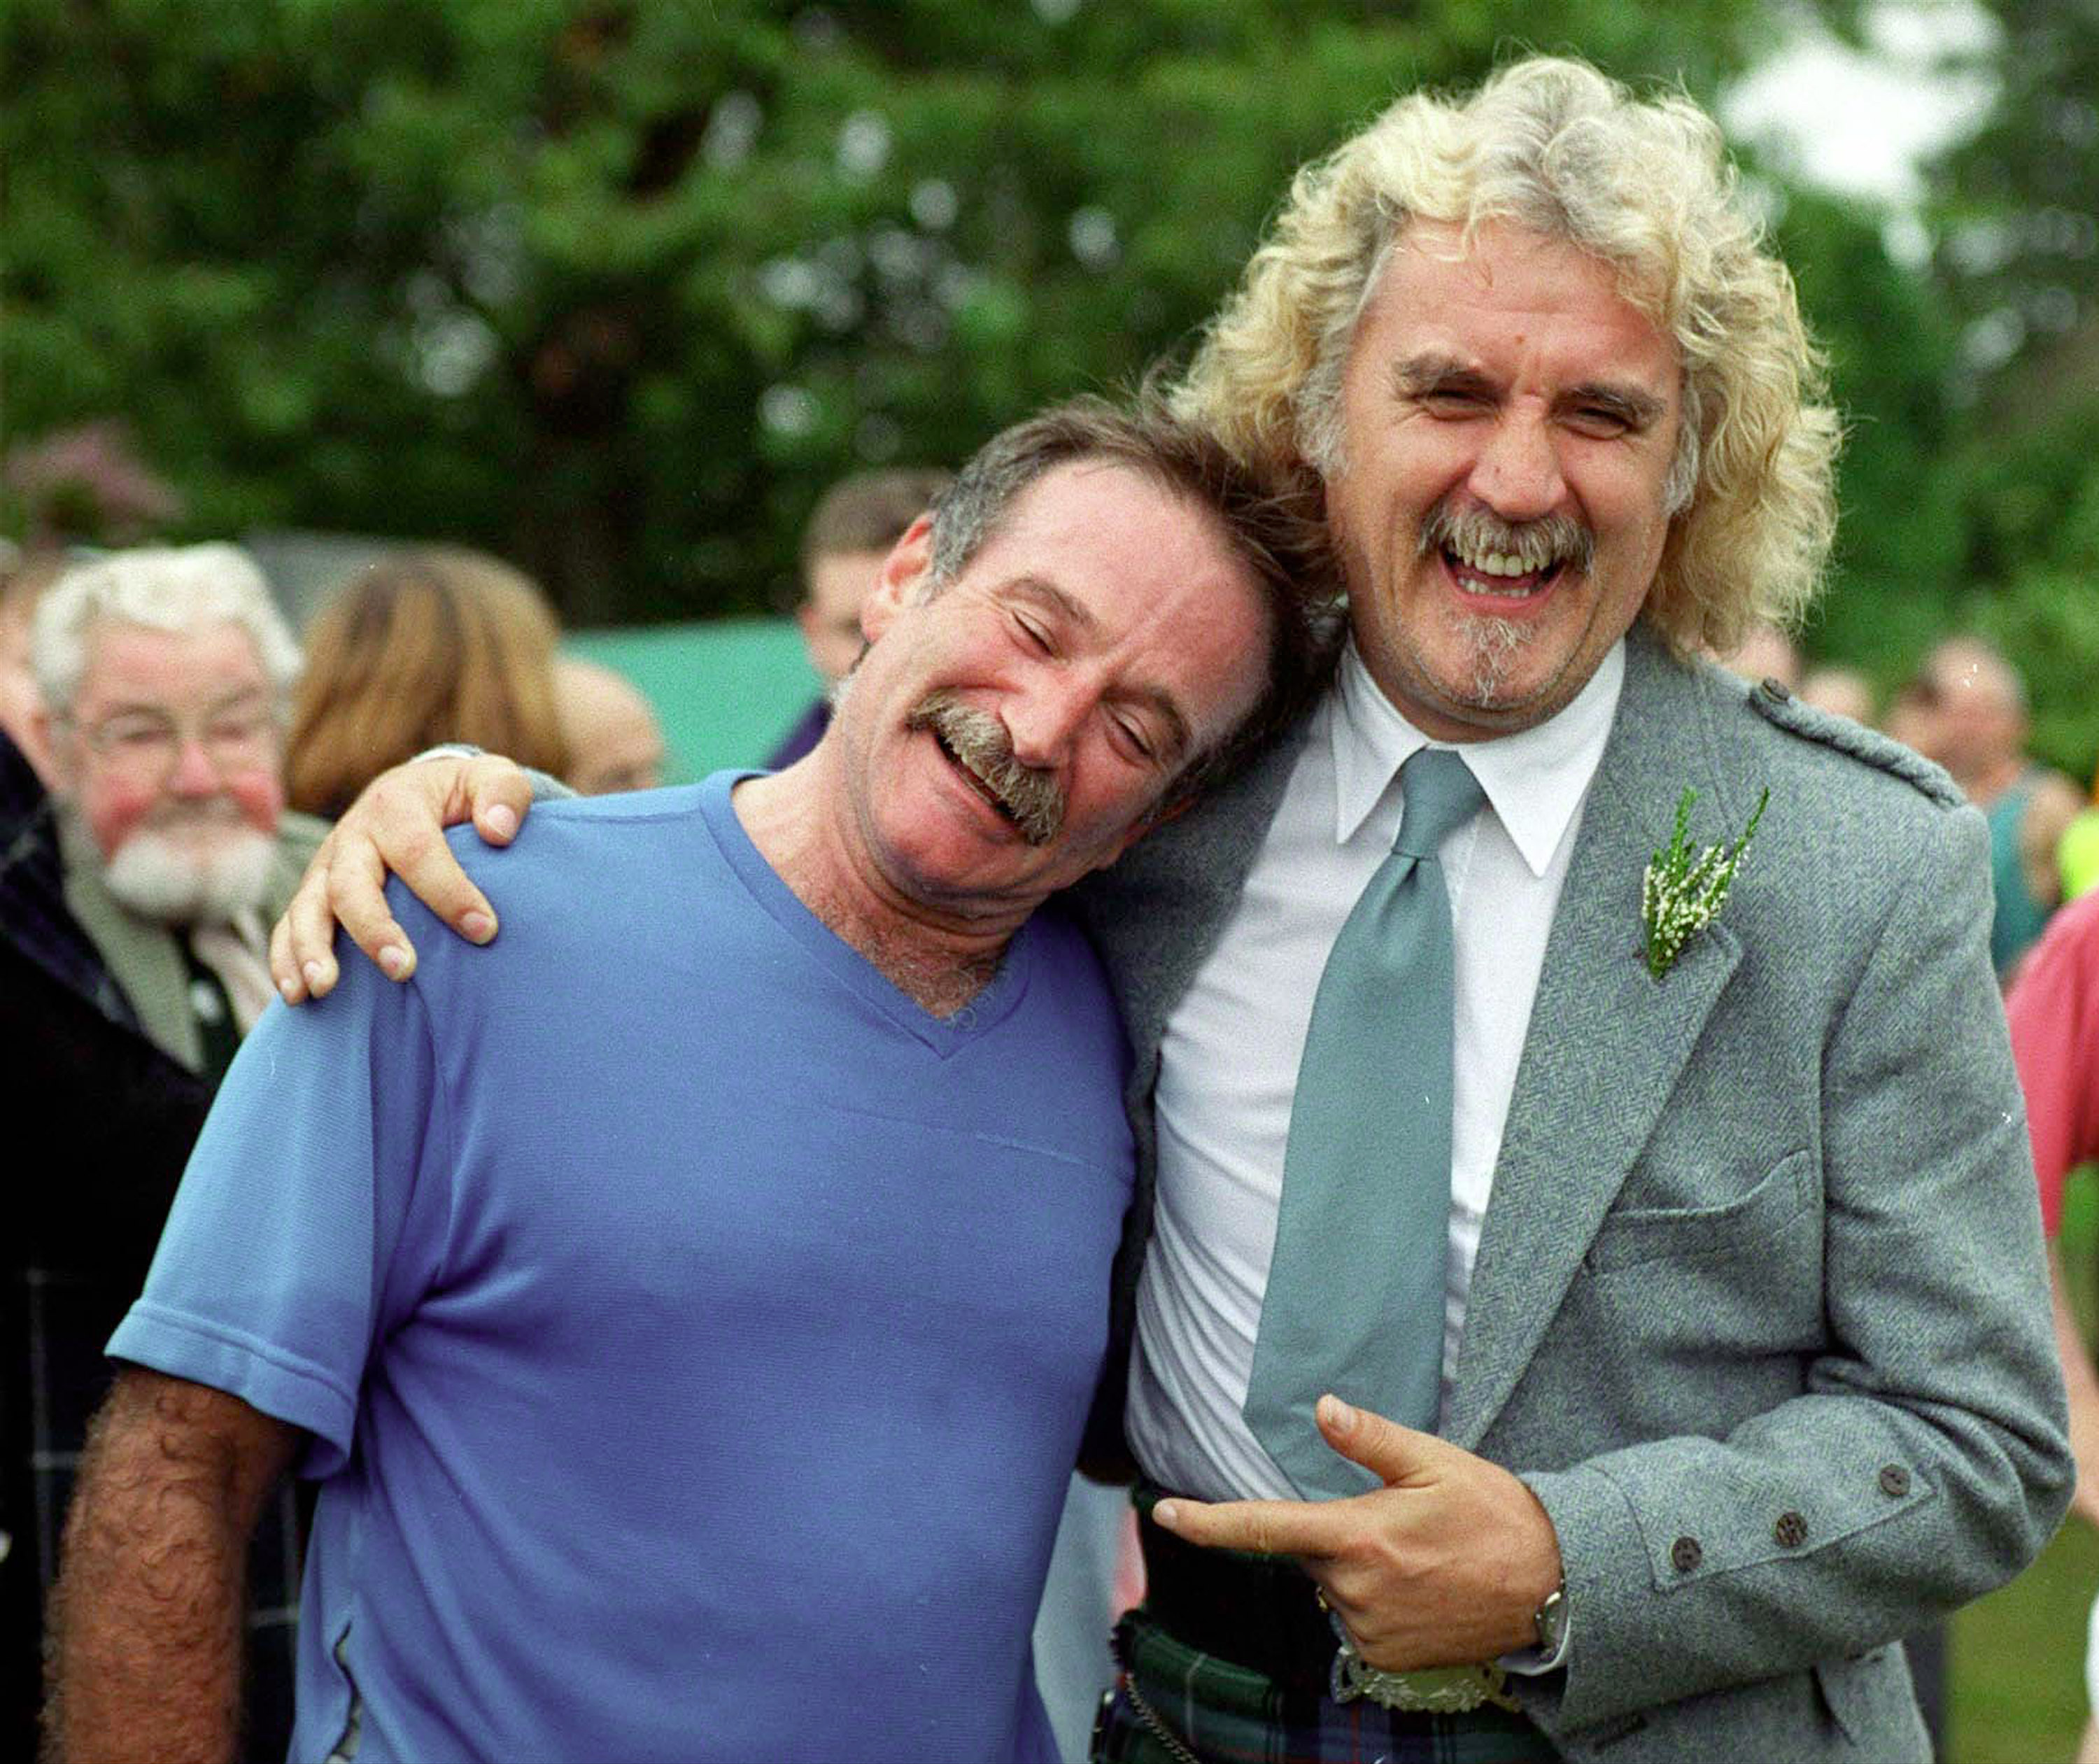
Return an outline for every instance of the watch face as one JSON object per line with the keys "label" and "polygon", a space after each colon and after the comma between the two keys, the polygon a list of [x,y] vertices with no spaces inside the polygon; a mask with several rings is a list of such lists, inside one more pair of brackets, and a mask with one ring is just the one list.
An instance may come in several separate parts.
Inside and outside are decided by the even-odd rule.
{"label": "watch face", "polygon": [[1567,1628],[1568,1608],[1564,1585],[1548,1595],[1536,1613],[1535,1621],[1539,1649],[1548,1656],[1556,1652],[1563,1643]]}

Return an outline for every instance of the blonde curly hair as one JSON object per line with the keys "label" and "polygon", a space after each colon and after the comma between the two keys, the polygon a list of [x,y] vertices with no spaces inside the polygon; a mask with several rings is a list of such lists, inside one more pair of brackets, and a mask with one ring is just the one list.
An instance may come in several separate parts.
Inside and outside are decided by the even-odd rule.
{"label": "blonde curly hair", "polygon": [[1683,366],[1683,428],[1666,490],[1672,526],[1644,614],[1674,649],[1731,650],[1757,619],[1793,626],[1816,594],[1835,525],[1833,477],[1841,425],[1824,398],[1824,360],[1805,332],[1789,272],[1765,247],[1711,118],[1679,94],[1643,99],[1582,62],[1538,56],[1505,67],[1468,99],[1411,95],[1295,179],[1287,204],[1173,392],[1177,410],[1212,427],[1243,459],[1274,471],[1308,466],[1327,476],[1342,464],[1341,386],[1353,336],[1394,242],[1412,218],[1458,226],[1464,240],[1496,221],[1569,241],[1617,267],[1625,297],[1675,340]]}

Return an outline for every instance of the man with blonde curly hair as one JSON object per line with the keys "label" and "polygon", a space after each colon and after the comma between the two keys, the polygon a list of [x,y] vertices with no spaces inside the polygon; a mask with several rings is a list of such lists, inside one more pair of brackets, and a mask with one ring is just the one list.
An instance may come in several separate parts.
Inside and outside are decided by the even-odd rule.
{"label": "man with blonde curly hair", "polygon": [[[1764,248],[1710,118],[1683,97],[1641,99],[1576,62],[1518,63],[1462,100],[1416,94],[1305,170],[1182,384],[1179,401],[1251,460],[1320,477],[1349,587],[1349,638],[1326,702],[1235,790],[1105,878],[1094,907],[1153,1104],[1157,1188],[1141,1196],[1127,1439],[1160,1499],[1145,1526],[1152,1599],[1122,1636],[1129,1672],[1101,1749],[1108,1759],[1228,1755],[1345,1756],[1362,1694],[1393,1708],[1376,1742],[1399,1757],[1711,1756],[1929,1756],[1895,1636],[2013,1573],[2048,1535],[2067,1493],[2024,1149],[1987,953],[1989,886],[1979,826],[1942,775],[1881,740],[1692,659],[1806,609],[1832,537],[1837,424],[1784,266]],[[1400,829],[1416,752],[1460,754],[1485,804],[1439,838],[1454,937],[1447,1253],[1433,1291],[1430,1388],[1399,1414],[1340,1350],[1271,1390],[1265,1343],[1280,1281],[1303,1282],[1300,1190],[1339,1177],[1296,1154],[1327,1004],[1322,970]],[[1732,900],[1672,949],[1645,873],[1680,824],[1696,848],[1758,829]],[[1354,1191],[1311,1257],[1336,1313],[1360,1302],[1343,1237],[1390,1228]],[[1421,1322],[1387,1314],[1361,1326],[1396,1359]],[[1432,1027],[1410,998],[1388,999],[1392,1039]],[[1469,1687],[1418,1669],[1485,1666]],[[1259,1675],[1256,1716],[1233,1668]]]}
{"label": "man with blonde curly hair", "polygon": [[[1126,1444],[1140,1475],[1149,1600],[1118,1634],[1126,1672],[1094,1751],[1102,1760],[1746,1758],[1922,1761],[1929,1749],[1896,1636],[2016,1573],[2060,1518],[2070,1485],[2028,1156],[1987,947],[1990,893],[1983,828],[1941,772],[1890,742],[1695,659],[1808,605],[1832,535],[1837,429],[1784,267],[1765,249],[1710,119],[1682,96],[1640,99],[1578,62],[1531,58],[1460,99],[1410,95],[1300,176],[1181,385],[1179,403],[1261,467],[1319,480],[1348,583],[1347,638],[1323,697],[1235,779],[1080,891],[1131,1032],[1140,1172],[1116,1285],[1129,1379],[1095,1406],[1102,1463]],[[336,853],[345,921],[370,953],[405,939],[357,879],[385,823],[454,787],[440,767],[394,785]],[[319,878],[277,941],[279,980],[329,983]],[[487,901],[425,877],[455,925]],[[526,794],[513,773],[481,793],[514,812]]]}

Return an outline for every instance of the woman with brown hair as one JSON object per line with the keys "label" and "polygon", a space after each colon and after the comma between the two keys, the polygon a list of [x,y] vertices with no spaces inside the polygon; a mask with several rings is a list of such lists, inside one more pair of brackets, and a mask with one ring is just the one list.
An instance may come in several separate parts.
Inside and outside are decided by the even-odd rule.
{"label": "woman with brown hair", "polygon": [[319,612],[306,635],[306,661],[294,700],[285,761],[288,798],[293,807],[331,819],[338,816],[373,776],[427,747],[444,741],[469,741],[560,776],[566,770],[567,750],[556,711],[552,665],[559,634],[554,614],[530,578],[495,558],[460,548],[429,547],[389,556],[359,574]]}

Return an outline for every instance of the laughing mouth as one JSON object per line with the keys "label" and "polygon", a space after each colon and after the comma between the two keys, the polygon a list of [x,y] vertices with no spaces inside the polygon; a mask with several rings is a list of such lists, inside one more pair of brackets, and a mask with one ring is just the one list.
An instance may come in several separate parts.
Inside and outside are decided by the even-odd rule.
{"label": "laughing mouth", "polygon": [[1424,522],[1419,541],[1423,553],[1434,549],[1464,589],[1481,596],[1517,601],[1542,593],[1569,571],[1586,574],[1593,558],[1594,537],[1580,522],[1559,514],[1520,524],[1507,522],[1476,508],[1456,514],[1440,503]]}
{"label": "laughing mouth", "polygon": [[937,692],[929,696],[908,719],[909,727],[930,732],[944,756],[977,794],[1032,847],[1046,846],[1058,835],[1064,815],[1064,799],[1056,781],[1048,774],[1022,764],[1014,756],[1004,728],[996,718],[959,701],[948,693]]}
{"label": "laughing mouth", "polygon": [[934,725],[929,730],[943,754],[961,774],[974,791],[1008,821],[1019,829],[1019,816],[991,784],[963,758],[939,726]]}
{"label": "laughing mouth", "polygon": [[1542,565],[1529,564],[1498,552],[1479,556],[1470,556],[1447,546],[1441,551],[1445,561],[1470,592],[1492,598],[1517,600],[1527,598],[1547,587],[1560,575],[1565,560],[1557,558]]}

